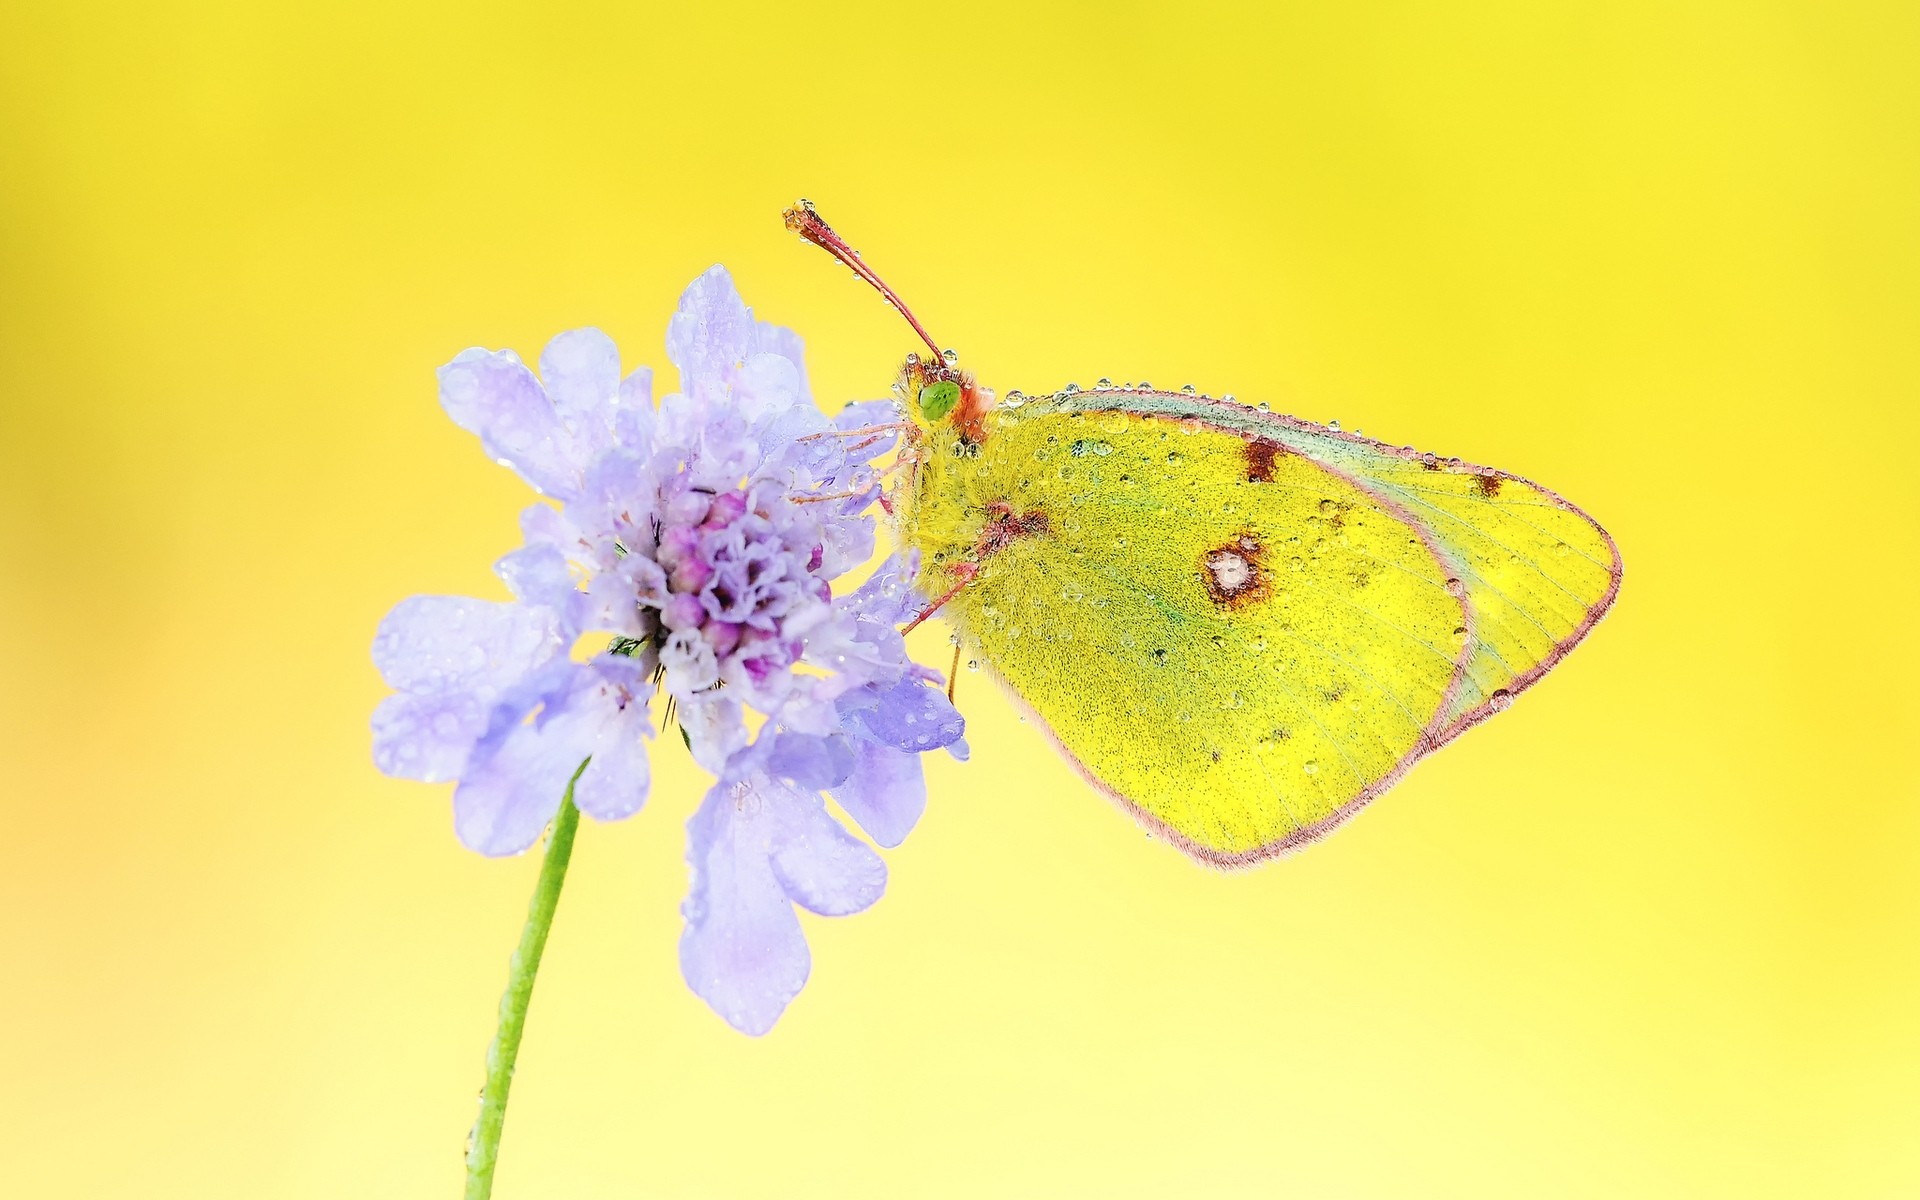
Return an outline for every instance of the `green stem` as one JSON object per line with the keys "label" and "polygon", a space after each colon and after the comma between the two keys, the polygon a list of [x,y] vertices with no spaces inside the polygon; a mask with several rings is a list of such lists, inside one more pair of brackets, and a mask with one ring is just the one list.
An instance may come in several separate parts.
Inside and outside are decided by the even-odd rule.
{"label": "green stem", "polygon": [[569,782],[553,826],[523,932],[511,960],[508,985],[500,1001],[498,1027],[487,1054],[487,1077],[480,1099],[480,1111],[468,1141],[465,1200],[486,1200],[490,1196],[508,1099],[532,990],[568,867],[579,818],[573,799],[574,785],[587,764],[583,762]]}

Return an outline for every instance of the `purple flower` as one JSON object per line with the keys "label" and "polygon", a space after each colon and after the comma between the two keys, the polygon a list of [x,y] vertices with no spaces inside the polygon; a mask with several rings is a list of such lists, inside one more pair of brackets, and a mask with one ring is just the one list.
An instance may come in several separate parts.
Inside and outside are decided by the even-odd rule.
{"label": "purple flower", "polygon": [[[571,781],[580,811],[603,821],[632,815],[647,799],[652,721],[670,701],[690,752],[718,781],[688,826],[692,880],[680,957],[688,983],[737,1029],[765,1033],[806,979],[809,957],[792,905],[832,916],[862,910],[884,890],[885,865],[824,808],[826,792],[882,847],[900,844],[926,804],[918,755],[942,746],[963,757],[962,720],[938,689],[939,676],[910,662],[897,628],[914,607],[913,562],[891,559],[861,588],[836,597],[834,581],[872,558],[877,478],[866,462],[886,447],[840,434],[897,419],[887,403],[853,405],[831,421],[812,405],[796,334],[755,320],[718,266],[689,286],[668,328],[667,353],[680,372],[680,390],[653,404],[650,370],[621,377],[618,350],[596,329],[558,335],[541,354],[538,377],[510,352],[466,350],[440,371],[442,405],[491,455],[549,498],[522,513],[524,544],[496,564],[515,601],[423,596],[401,602],[380,626],[373,657],[395,694],[381,704],[373,720],[375,762],[387,774],[433,782],[455,780],[455,830],[465,845],[490,856],[521,853],[539,838]],[[582,659],[573,650],[590,634],[610,648]]]}

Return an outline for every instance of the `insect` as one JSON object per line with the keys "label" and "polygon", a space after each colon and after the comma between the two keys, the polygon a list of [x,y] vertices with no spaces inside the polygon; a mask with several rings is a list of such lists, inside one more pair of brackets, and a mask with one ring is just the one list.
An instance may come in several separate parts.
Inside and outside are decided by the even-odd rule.
{"label": "insect", "polygon": [[1113,383],[1000,399],[937,345],[894,293],[805,201],[785,214],[789,228],[833,254],[895,306],[932,353],[908,355],[897,382],[904,471],[885,500],[902,546],[918,549],[927,608],[953,623],[960,654],[992,671],[1080,773],[1150,830],[1200,861],[1223,867],[1249,866],[1322,838],[1401,778],[1416,761],[1512,703],[1590,632],[1617,596],[1623,567],[1614,541],[1593,519],[1551,491],[1507,473],[1397,447],[1218,397]]}

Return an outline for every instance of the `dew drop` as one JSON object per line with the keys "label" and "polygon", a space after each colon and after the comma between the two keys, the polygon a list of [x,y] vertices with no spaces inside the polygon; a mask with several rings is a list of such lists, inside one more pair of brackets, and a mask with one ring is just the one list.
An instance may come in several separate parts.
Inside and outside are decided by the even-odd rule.
{"label": "dew drop", "polygon": [[945,364],[952,365],[957,363],[958,357],[957,351],[951,348],[942,349],[941,356]]}
{"label": "dew drop", "polygon": [[1504,711],[1511,706],[1513,699],[1512,695],[1506,688],[1493,691],[1489,698],[1489,705],[1494,712]]}
{"label": "dew drop", "polygon": [[1068,382],[1062,390],[1065,394],[1074,394],[1079,392],[1080,388],[1078,384],[1073,382]]}
{"label": "dew drop", "polygon": [[966,663],[966,669],[971,672],[978,672],[981,668],[981,663],[976,659],[969,659]]}
{"label": "dew drop", "polygon": [[1010,409],[1016,409],[1021,407],[1027,402],[1024,394],[1017,390],[1010,390],[1003,399],[1003,406]]}
{"label": "dew drop", "polygon": [[1197,394],[1197,387],[1190,383],[1182,386],[1181,390],[1182,394],[1191,396]]}
{"label": "dew drop", "polygon": [[1227,403],[1233,403],[1237,402],[1233,393],[1226,393],[1220,398]]}
{"label": "dew drop", "polygon": [[1148,382],[1143,380],[1138,384],[1138,390],[1145,392],[1153,391],[1153,386]]}
{"label": "dew drop", "polygon": [[1267,402],[1261,401],[1254,406],[1257,412],[1271,412],[1271,407]]}
{"label": "dew drop", "polygon": [[1303,770],[1307,775],[1316,775],[1319,768],[1316,760],[1307,760],[1303,765]]}
{"label": "dew drop", "polygon": [[1329,419],[1327,426],[1331,431],[1339,432],[1341,428],[1340,423],[1337,419]]}
{"label": "dew drop", "polygon": [[1102,390],[1107,390],[1112,388],[1112,380],[1107,377],[1101,377],[1096,381],[1095,388]]}
{"label": "dew drop", "polygon": [[1455,578],[1449,578],[1445,585],[1447,592],[1456,597],[1465,597],[1468,589],[1462,580]]}

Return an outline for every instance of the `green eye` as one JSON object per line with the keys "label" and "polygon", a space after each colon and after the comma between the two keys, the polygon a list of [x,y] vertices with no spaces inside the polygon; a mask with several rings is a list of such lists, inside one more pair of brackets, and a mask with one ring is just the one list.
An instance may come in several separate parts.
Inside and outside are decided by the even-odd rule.
{"label": "green eye", "polygon": [[944,380],[925,387],[919,392],[919,402],[924,416],[931,421],[937,421],[945,417],[953,408],[960,397],[960,386],[952,380]]}

